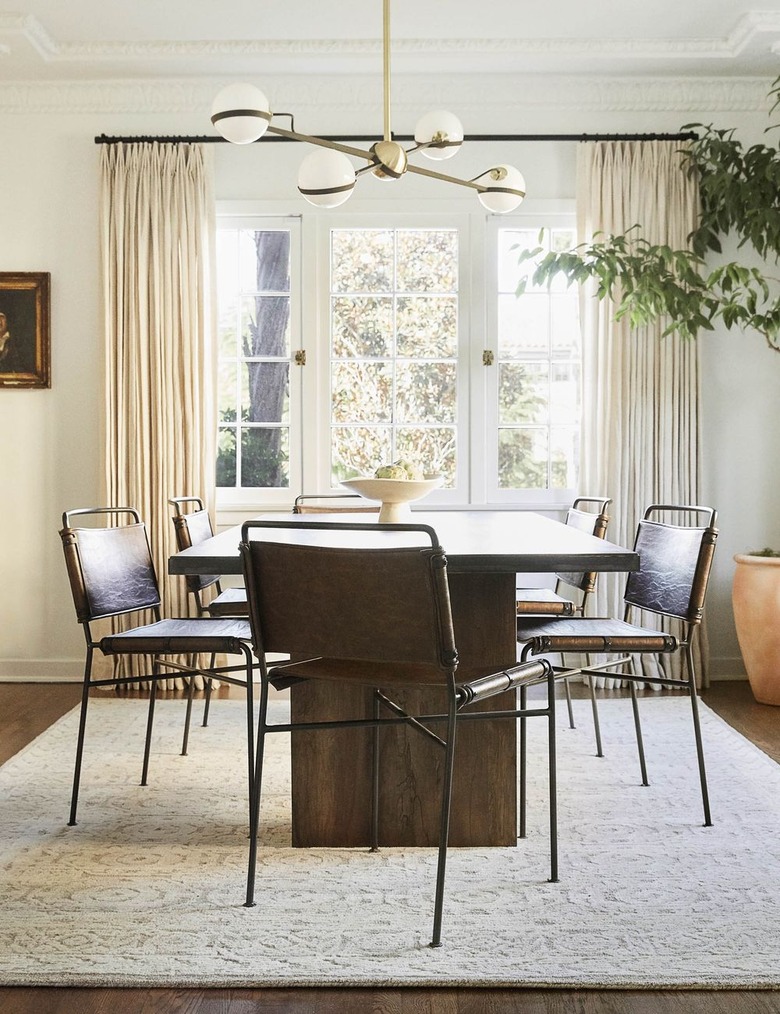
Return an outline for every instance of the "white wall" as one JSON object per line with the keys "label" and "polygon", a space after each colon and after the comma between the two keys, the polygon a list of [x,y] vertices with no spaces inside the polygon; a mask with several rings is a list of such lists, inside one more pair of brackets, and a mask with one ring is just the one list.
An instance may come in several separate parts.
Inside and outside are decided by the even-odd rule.
{"label": "white wall", "polygon": [[[98,236],[98,150],[95,134],[161,134],[212,133],[207,118],[208,99],[216,85],[168,82],[141,89],[117,83],[94,85],[4,86],[0,95],[0,131],[4,141],[0,172],[0,270],[49,271],[52,278],[52,390],[0,390],[0,529],[4,536],[4,573],[0,588],[0,679],[80,678],[84,643],[75,621],[57,533],[63,509],[102,502],[101,444],[103,371]],[[704,500],[719,507],[721,533],[709,603],[709,626],[714,676],[740,675],[741,667],[729,601],[733,552],[780,540],[780,512],[776,507],[772,465],[778,460],[780,356],[766,349],[759,337],[719,332],[701,338],[705,451]],[[409,133],[420,112],[445,105],[463,117],[467,132],[673,131],[691,120],[737,127],[746,142],[762,139],[768,105],[764,99],[769,82],[648,82],[634,78],[628,87],[597,81],[532,83],[509,76],[489,81],[402,80],[395,93],[394,128]],[[317,88],[302,78],[276,82],[280,108],[295,108],[297,129],[322,133],[379,131],[382,113],[373,88],[355,76]],[[302,206],[293,184],[301,150],[297,145],[258,145],[248,149],[216,146],[217,198],[288,200],[293,213]],[[485,167],[490,150],[523,169],[531,196],[548,199],[573,197],[575,145],[548,142],[466,147],[450,165],[459,176],[474,175]],[[404,196],[427,198],[436,183],[404,179]],[[375,194],[395,185],[370,181]]]}

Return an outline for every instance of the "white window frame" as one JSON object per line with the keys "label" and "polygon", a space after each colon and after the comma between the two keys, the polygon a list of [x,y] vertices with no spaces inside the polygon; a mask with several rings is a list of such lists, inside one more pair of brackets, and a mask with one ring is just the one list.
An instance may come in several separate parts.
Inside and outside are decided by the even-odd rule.
{"label": "white window frame", "polygon": [[[253,209],[251,203],[240,202],[240,209],[217,205],[217,230],[288,230],[290,234],[290,319],[289,466],[289,487],[266,488],[250,487],[217,487],[218,509],[246,511],[260,506],[273,508],[289,504],[302,489],[303,473],[303,450],[304,444],[302,418],[306,393],[304,389],[304,371],[294,363],[295,353],[301,349],[302,321],[302,233],[300,216],[273,214]],[[214,356],[216,370],[218,363],[218,341]]]}
{"label": "white window frame", "polygon": [[[536,231],[560,228],[577,228],[574,201],[538,201],[536,205],[507,216],[491,216],[487,221],[485,251],[486,255],[485,306],[486,324],[485,331],[486,337],[485,348],[494,354],[494,365],[483,369],[484,411],[485,422],[484,445],[484,502],[498,506],[506,505],[559,510],[569,506],[577,494],[576,488],[535,489],[501,489],[498,484],[498,442],[496,438],[499,427],[498,394],[499,359],[498,354],[498,236],[499,230],[512,229]],[[579,396],[582,404],[582,389]]]}
{"label": "white window frame", "polygon": [[334,212],[316,215],[316,261],[322,272],[321,283],[318,287],[318,318],[321,324],[316,351],[317,389],[320,393],[318,418],[311,442],[318,450],[314,473],[318,492],[338,492],[341,486],[332,487],[330,476],[330,405],[327,397],[330,387],[330,287],[329,280],[331,231],[338,229],[456,229],[459,238],[457,395],[458,413],[456,428],[458,446],[456,484],[452,489],[436,490],[426,498],[426,505],[463,505],[468,502],[470,489],[469,460],[470,385],[469,380],[471,332],[469,314],[473,301],[470,294],[471,223],[467,214],[436,214],[389,209],[385,206],[379,210],[368,212]]}
{"label": "white window frame", "polygon": [[[458,477],[456,489],[436,491],[425,500],[432,508],[562,510],[569,506],[576,490],[502,490],[497,488],[497,368],[483,366],[483,350],[492,351],[497,361],[497,230],[501,228],[537,229],[574,226],[574,201],[527,200],[520,211],[510,216],[491,216],[479,211],[465,211],[463,201],[352,201],[347,208],[322,211],[308,207],[300,214],[290,214],[289,203],[273,201],[217,201],[217,228],[289,226],[293,231],[291,249],[291,351],[306,351],[306,366],[292,366],[290,489],[218,489],[217,493],[218,524],[232,524],[251,513],[289,509],[297,493],[338,492],[330,486],[329,317],[330,229],[336,228],[455,228],[459,230],[458,399]],[[301,439],[293,440],[296,425]]]}

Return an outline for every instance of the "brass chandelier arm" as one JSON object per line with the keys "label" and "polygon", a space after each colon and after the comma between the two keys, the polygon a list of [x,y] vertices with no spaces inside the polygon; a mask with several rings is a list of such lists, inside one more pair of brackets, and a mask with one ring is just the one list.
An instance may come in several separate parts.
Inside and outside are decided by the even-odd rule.
{"label": "brass chandelier arm", "polygon": [[372,154],[368,151],[344,144],[340,142],[325,139],[310,135],[306,135],[269,124],[266,132],[275,134],[293,141],[303,142],[341,152],[347,155],[364,159],[373,163],[374,159]]}
{"label": "brass chandelier arm", "polygon": [[409,163],[407,171],[439,180],[470,188],[480,193],[493,192],[499,192],[513,194],[522,198],[526,196],[525,191],[507,187],[486,186],[475,181],[480,178],[489,174],[493,170],[487,170],[473,180],[465,180],[415,165]]}
{"label": "brass chandelier arm", "polygon": [[[369,151],[338,142],[300,133],[270,124],[267,129],[267,133],[272,133],[290,140],[302,142],[337,151],[359,158],[364,159],[370,164],[355,171],[359,175],[371,168],[377,163],[374,155]],[[481,193],[498,190],[495,186],[491,188],[472,180],[465,180],[409,163],[406,167],[406,171],[442,181],[469,188]],[[507,187],[500,188],[501,192],[511,193],[524,198],[526,192]],[[491,170],[487,170],[482,176],[486,175]]]}

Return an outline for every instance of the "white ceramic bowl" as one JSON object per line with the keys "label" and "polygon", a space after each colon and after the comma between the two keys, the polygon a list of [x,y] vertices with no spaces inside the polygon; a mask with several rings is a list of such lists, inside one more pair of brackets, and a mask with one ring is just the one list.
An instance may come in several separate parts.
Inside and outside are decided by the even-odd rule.
{"label": "white ceramic bowl", "polygon": [[396,523],[408,520],[411,513],[409,504],[424,497],[443,483],[443,475],[419,480],[384,479],[372,477],[358,477],[340,482],[342,486],[370,500],[379,501],[382,505],[378,519],[380,523]]}

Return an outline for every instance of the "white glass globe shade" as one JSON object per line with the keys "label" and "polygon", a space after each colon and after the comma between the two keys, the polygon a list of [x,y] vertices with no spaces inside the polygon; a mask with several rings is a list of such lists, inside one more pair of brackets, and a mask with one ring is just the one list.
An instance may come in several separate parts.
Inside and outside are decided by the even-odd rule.
{"label": "white glass globe shade", "polygon": [[419,144],[426,144],[436,138],[448,142],[446,147],[429,147],[421,149],[421,153],[431,159],[442,160],[450,158],[457,153],[464,139],[463,125],[455,115],[446,111],[434,111],[426,114],[418,121],[414,132],[415,141]]}
{"label": "white glass globe shade", "polygon": [[263,136],[271,119],[271,114],[268,99],[261,90],[250,84],[233,84],[222,89],[215,98],[212,105],[211,121],[217,131],[227,140],[236,144],[244,144],[251,143]]}
{"label": "white glass globe shade", "polygon": [[[476,180],[489,188],[486,192],[479,192],[478,197],[480,202],[489,212],[502,214],[510,212],[516,209],[523,200],[526,188],[524,177],[516,167],[508,165],[498,165]],[[521,191],[522,195],[504,192],[507,188]]]}
{"label": "white glass globe shade", "polygon": [[349,198],[355,186],[356,176],[353,165],[343,153],[331,149],[317,148],[308,154],[301,163],[298,175],[298,189],[308,202],[318,207],[331,208],[341,205]]}

